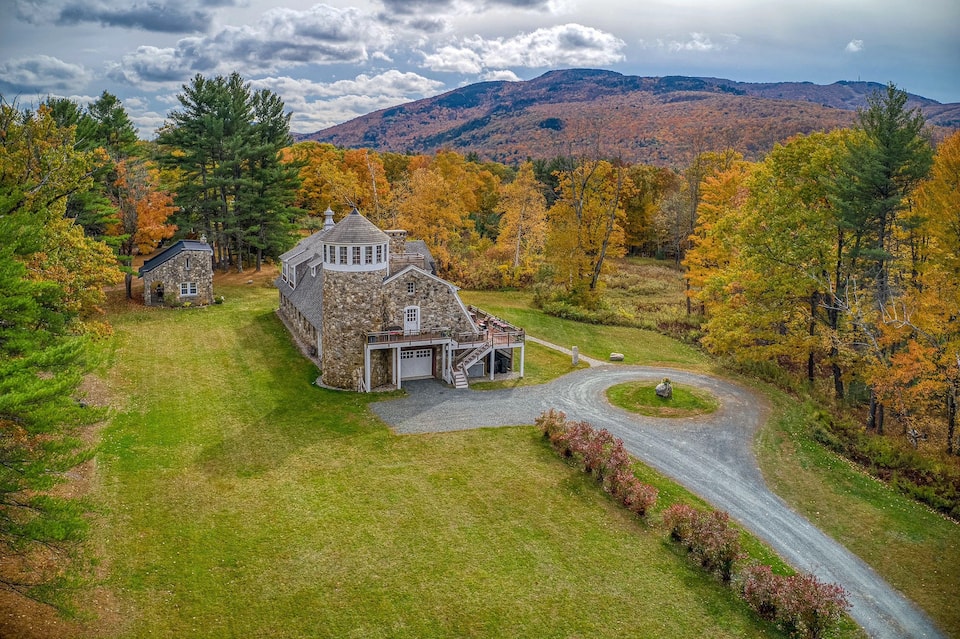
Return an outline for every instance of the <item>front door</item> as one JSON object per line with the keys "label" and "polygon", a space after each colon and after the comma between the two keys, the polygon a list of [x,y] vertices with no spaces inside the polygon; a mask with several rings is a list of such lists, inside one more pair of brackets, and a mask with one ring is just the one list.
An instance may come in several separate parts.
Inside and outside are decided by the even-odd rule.
{"label": "front door", "polygon": [[420,310],[419,306],[409,306],[404,308],[404,323],[403,328],[405,333],[410,334],[417,334],[420,330]]}

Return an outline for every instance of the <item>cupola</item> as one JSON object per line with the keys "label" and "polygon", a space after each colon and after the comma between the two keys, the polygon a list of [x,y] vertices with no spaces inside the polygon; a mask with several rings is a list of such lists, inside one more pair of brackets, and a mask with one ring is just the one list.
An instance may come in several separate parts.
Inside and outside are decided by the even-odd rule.
{"label": "cupola", "polygon": [[322,235],[322,261],[324,270],[347,272],[367,272],[387,269],[389,262],[389,236],[364,217],[355,207],[347,216]]}

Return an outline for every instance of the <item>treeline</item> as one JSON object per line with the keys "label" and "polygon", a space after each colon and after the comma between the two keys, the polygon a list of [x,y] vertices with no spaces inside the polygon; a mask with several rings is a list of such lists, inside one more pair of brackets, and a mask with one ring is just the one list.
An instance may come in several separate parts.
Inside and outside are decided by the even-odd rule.
{"label": "treeline", "polygon": [[[960,383],[960,132],[943,141],[935,151],[926,135],[922,115],[905,107],[907,96],[892,85],[871,99],[855,128],[797,137],[775,148],[761,163],[737,161],[704,181],[692,245],[684,260],[694,299],[705,313],[703,345],[712,353],[789,385],[802,381],[830,392],[838,405],[863,406],[866,431],[880,434],[888,432],[917,447],[924,441],[949,454],[956,453],[957,400]],[[949,510],[956,509],[958,487],[956,476],[930,501]],[[901,452],[879,449],[871,464],[884,455],[896,470]]]}

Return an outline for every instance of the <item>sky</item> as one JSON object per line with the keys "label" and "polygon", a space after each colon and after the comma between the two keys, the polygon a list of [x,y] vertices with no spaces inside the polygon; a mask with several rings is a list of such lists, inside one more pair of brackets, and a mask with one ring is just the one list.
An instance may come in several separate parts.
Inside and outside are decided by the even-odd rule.
{"label": "sky", "polygon": [[383,108],[439,94],[475,82],[491,80],[527,80],[558,68],[595,68],[642,76],[708,76],[748,82],[808,81],[824,85],[845,79],[895,83],[901,89],[942,102],[960,102],[960,2],[953,0],[357,0],[351,2],[302,0],[0,0],[0,96],[28,108],[49,96],[68,97],[85,106],[106,91],[120,98],[144,139],[152,139],[171,111],[178,108],[177,94],[197,74],[210,77],[238,72],[254,89],[267,88],[279,95],[292,115],[293,132],[313,132]]}

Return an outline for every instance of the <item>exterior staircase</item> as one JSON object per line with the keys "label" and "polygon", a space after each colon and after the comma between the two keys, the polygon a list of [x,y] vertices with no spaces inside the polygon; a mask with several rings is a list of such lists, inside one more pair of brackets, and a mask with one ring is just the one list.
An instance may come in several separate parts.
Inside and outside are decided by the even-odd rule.
{"label": "exterior staircase", "polygon": [[476,347],[457,358],[453,365],[453,371],[454,387],[457,389],[467,389],[468,385],[466,373],[467,369],[489,353],[493,347],[489,342]]}

